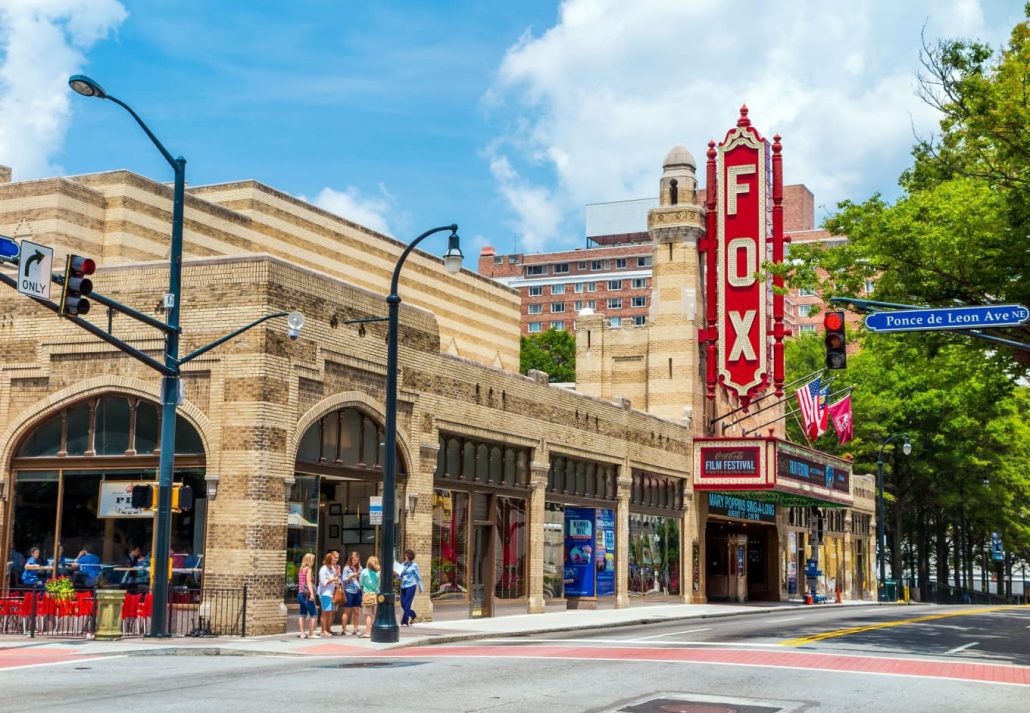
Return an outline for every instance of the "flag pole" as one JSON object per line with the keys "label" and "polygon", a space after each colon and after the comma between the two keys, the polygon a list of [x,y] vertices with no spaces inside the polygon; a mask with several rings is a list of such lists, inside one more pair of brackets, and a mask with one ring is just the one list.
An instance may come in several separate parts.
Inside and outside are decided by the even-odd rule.
{"label": "flag pole", "polygon": [[[741,406],[709,421],[709,430],[719,421],[754,405],[768,397],[775,395],[775,392],[765,394],[750,402],[747,407]],[[784,392],[789,388],[801,382],[809,380],[813,377],[822,373],[825,369],[819,369],[807,375],[793,381],[783,386]]]}
{"label": "flag pole", "polygon": [[[795,397],[793,394],[791,395],[786,395],[780,399],[769,405],[755,411],[741,418],[727,424],[721,426],[723,435],[731,427],[748,419],[757,414],[769,409],[773,408],[790,399]],[[829,377],[824,383],[828,385],[837,377]],[[793,382],[789,385],[784,387],[785,389],[797,382]],[[776,420],[767,422],[772,424]]]}
{"label": "flag pole", "polygon": [[[756,427],[744,432],[744,436],[753,433],[770,424],[791,416],[795,416],[800,412],[800,408],[795,408],[774,419],[766,422]],[[827,400],[839,396],[842,394],[848,395],[853,390],[854,386],[849,386],[827,396]],[[802,430],[804,433],[804,429],[802,425]]]}

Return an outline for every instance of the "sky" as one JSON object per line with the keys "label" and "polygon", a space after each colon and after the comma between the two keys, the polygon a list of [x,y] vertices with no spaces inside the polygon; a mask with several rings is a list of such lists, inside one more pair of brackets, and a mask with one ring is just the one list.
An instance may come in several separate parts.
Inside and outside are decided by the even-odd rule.
{"label": "sky", "polygon": [[[84,72],[138,112],[173,154],[186,156],[192,186],[252,178],[406,242],[429,228],[458,222],[467,266],[474,268],[480,249],[489,244],[502,253],[564,250],[583,246],[585,204],[656,196],[662,160],[672,145],[683,144],[703,163],[708,140],[721,140],[746,102],[754,126],[766,136],[783,135],[785,182],[806,184],[815,194],[819,222],[842,200],[865,200],[876,192],[893,199],[916,136],[930,136],[940,119],[916,94],[920,45],[941,38],[974,38],[1000,48],[1023,15],[1020,0],[584,0],[511,2],[340,0],[0,0],[0,164],[13,167],[15,181],[126,168],[157,180],[171,181],[170,168],[124,111],[112,103],[77,96],[67,88],[68,75]],[[443,252],[444,238],[426,249]]]}

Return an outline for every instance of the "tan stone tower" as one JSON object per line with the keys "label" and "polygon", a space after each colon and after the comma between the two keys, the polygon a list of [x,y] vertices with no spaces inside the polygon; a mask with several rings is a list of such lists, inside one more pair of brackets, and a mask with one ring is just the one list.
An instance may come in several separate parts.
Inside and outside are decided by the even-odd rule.
{"label": "tan stone tower", "polygon": [[695,158],[683,146],[675,146],[666,157],[660,182],[660,204],[648,215],[648,228],[653,244],[652,292],[648,324],[642,327],[611,328],[603,316],[586,312],[578,315],[577,338],[577,391],[607,400],[628,399],[634,407],[663,418],[682,423],[688,421],[700,434],[703,393],[697,342],[698,320],[702,314],[702,299],[697,242],[704,232],[703,211],[696,198]]}

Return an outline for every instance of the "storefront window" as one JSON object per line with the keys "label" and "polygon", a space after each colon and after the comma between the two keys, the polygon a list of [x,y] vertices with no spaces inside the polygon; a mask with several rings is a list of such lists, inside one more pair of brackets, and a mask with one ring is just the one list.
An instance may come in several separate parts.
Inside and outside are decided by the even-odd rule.
{"label": "storefront window", "polygon": [[319,487],[319,476],[296,474],[290,492],[290,500],[288,504],[286,567],[286,601],[292,603],[297,593],[297,573],[304,555],[309,552],[316,555],[316,563],[320,562],[318,547]]}
{"label": "storefront window", "polygon": [[526,515],[525,500],[498,496],[495,500],[495,535],[497,539],[495,543],[495,596],[500,599],[517,599],[526,595],[525,567],[526,543]]}
{"label": "storefront window", "polygon": [[433,497],[432,555],[430,597],[439,600],[465,600],[467,593],[467,555],[468,493],[441,489],[435,489]]}
{"label": "storefront window", "polygon": [[678,595],[680,591],[680,549],[679,520],[668,517],[631,513],[629,520],[630,543],[629,548],[629,591],[643,596],[656,595]]}
{"label": "storefront window", "polygon": [[543,593],[545,598],[564,598],[564,504],[547,502],[545,506],[544,529],[544,560],[543,564],[544,582],[544,589]]}

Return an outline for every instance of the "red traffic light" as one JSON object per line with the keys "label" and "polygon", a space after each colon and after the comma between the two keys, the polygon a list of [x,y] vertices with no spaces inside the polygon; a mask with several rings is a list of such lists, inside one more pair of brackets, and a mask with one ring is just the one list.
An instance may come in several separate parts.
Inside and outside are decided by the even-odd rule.
{"label": "red traffic light", "polygon": [[828,312],[824,318],[824,327],[830,331],[837,331],[842,329],[844,325],[844,317],[842,312]]}

